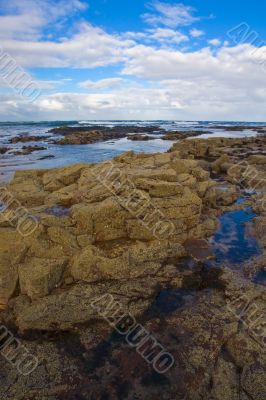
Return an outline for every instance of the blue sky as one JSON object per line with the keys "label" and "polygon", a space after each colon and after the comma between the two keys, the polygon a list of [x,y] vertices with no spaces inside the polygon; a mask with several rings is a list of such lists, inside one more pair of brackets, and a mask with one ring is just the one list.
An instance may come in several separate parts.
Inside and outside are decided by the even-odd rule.
{"label": "blue sky", "polygon": [[[241,120],[265,121],[266,91],[266,26],[264,22],[266,4],[257,0],[252,2],[234,1],[193,0],[181,2],[174,1],[104,0],[85,1],[81,0],[12,0],[6,1],[0,0],[0,44],[2,48],[2,60],[0,57],[0,71],[4,76],[0,81],[0,120],[107,119],[134,119]],[[17,63],[18,68],[23,70],[40,91],[40,96],[31,101],[21,94],[22,90],[15,89],[5,77],[4,60],[8,57]]]}

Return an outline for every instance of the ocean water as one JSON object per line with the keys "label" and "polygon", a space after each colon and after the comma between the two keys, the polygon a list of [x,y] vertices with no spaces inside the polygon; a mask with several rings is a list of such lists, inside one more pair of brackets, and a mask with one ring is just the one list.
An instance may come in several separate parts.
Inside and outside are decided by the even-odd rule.
{"label": "ocean water", "polygon": [[[192,130],[207,131],[212,134],[201,135],[204,137],[219,137],[223,136],[228,137],[245,137],[255,135],[254,131],[246,129],[244,131],[236,132],[225,131],[223,128],[233,125],[246,126],[265,126],[266,123],[240,122],[198,121],[137,121],[133,120],[121,121],[83,121],[23,122],[19,123],[9,122],[0,123],[0,147],[4,146],[12,149],[7,153],[0,156],[0,182],[9,180],[17,169],[50,168],[60,167],[74,163],[83,162],[99,162],[109,159],[126,151],[132,150],[136,152],[146,152],[150,153],[161,152],[165,152],[172,146],[173,142],[162,140],[161,135],[157,133],[161,129],[168,131],[173,131],[177,130],[186,131]],[[48,133],[49,129],[66,125],[71,126],[85,126],[92,127],[96,125],[100,125],[108,127],[121,126],[132,126],[132,133],[134,133],[133,126],[140,126],[145,127],[156,126],[153,135],[157,135],[157,139],[145,142],[141,141],[137,142],[128,140],[126,138],[86,145],[55,145],[49,143],[49,139],[53,135]],[[42,141],[13,144],[9,144],[10,138],[25,134],[39,136],[46,136],[47,140]],[[17,156],[10,153],[15,150],[19,150],[24,146],[36,145],[46,147],[47,150],[37,151],[29,155]],[[219,130],[215,127],[219,125]],[[130,127],[128,133],[130,133]]]}

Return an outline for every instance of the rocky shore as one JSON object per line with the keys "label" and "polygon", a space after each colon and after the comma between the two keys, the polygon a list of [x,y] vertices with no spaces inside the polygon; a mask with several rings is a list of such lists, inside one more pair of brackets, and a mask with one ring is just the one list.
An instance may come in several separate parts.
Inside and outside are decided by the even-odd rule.
{"label": "rocky shore", "polygon": [[[39,361],[37,368],[27,377],[18,374],[17,370],[0,356],[1,398],[21,400],[121,399],[212,400],[264,400],[266,396],[265,314],[266,308],[266,295],[262,280],[256,281],[258,274],[265,274],[266,216],[266,137],[262,135],[256,138],[242,139],[201,139],[181,140],[175,143],[167,154],[136,154],[130,151],[101,164],[76,164],[61,169],[17,171],[13,180],[1,191],[3,204],[0,223],[0,317],[2,322]],[[159,341],[174,358],[174,365],[164,374],[159,373],[106,322],[91,305],[107,293],[121,306],[123,313],[129,314]],[[250,221],[249,232],[259,242],[260,252],[259,257],[249,259],[237,266],[226,263],[217,263],[211,239],[219,227],[219,218],[227,212],[245,209],[251,207],[257,215]],[[100,131],[96,127],[88,132],[85,128],[73,133],[73,128],[59,128],[50,132],[65,136],[63,144],[117,138],[117,131]],[[17,211],[17,207],[26,209],[32,224],[26,224]],[[120,135],[125,135],[126,127],[121,127]],[[219,243],[224,247],[232,243]]]}
{"label": "rocky shore", "polygon": [[[153,140],[159,137],[153,135],[162,135],[162,139],[167,140],[179,140],[211,133],[207,131],[167,131],[163,129],[159,129],[155,126],[144,127],[138,126],[116,126],[112,128],[100,126],[88,127],[71,127],[67,126],[65,127],[53,128],[47,132],[52,136],[42,136],[23,134],[10,139],[10,144],[33,142],[48,141],[53,144],[62,145],[80,145],[89,144],[124,138],[134,141],[144,141]],[[62,137],[58,139],[54,139],[54,135]]]}

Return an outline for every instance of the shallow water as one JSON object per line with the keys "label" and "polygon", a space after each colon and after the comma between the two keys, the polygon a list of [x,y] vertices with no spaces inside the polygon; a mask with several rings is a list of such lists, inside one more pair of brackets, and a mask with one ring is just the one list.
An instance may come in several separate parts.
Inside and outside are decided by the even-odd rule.
{"label": "shallow water", "polygon": [[247,224],[252,222],[256,216],[251,207],[247,207],[246,209],[227,212],[222,215],[219,219],[220,226],[218,230],[214,235],[210,241],[213,247],[216,258],[216,262],[220,264],[223,263],[234,265],[244,263],[253,257],[261,254],[262,250],[256,238],[250,235]]}
{"label": "shallow water", "polygon": [[174,312],[178,309],[183,307],[193,296],[194,290],[188,290],[181,288],[179,289],[166,289],[161,291],[156,298],[150,308],[147,312],[149,319],[153,318],[164,317]]}
{"label": "shallow water", "polygon": [[259,271],[254,278],[253,281],[256,284],[258,284],[266,286],[266,269]]}
{"label": "shallow water", "polygon": [[46,214],[51,215],[58,217],[68,216],[70,213],[70,209],[66,207],[60,206],[53,206],[55,207],[47,208],[45,211]]}
{"label": "shallow water", "polygon": [[[138,142],[127,140],[126,138],[99,143],[84,145],[59,145],[49,144],[49,140],[53,135],[47,132],[52,128],[63,126],[85,126],[92,127],[96,125],[101,125],[107,127],[113,127],[119,125],[148,127],[155,126],[158,130],[163,129],[167,131],[182,130],[180,131],[198,130],[212,132],[212,135],[207,134],[199,137],[219,136],[234,137],[240,137],[254,135],[257,133],[252,131],[234,132],[225,132],[222,128],[218,129],[214,126],[225,127],[232,124],[242,126],[250,125],[259,127],[265,125],[265,123],[253,123],[205,121],[160,121],[64,121],[42,122],[0,123],[0,146],[4,146],[8,147],[12,150],[20,150],[23,145],[29,146],[34,144],[47,147],[47,150],[38,151],[29,155],[19,156],[15,156],[11,154],[0,155],[0,180],[5,181],[11,178],[15,170],[23,169],[42,168],[53,168],[81,162],[100,162],[114,157],[126,151],[132,150],[136,152],[145,152],[149,153],[158,152],[166,152],[172,145],[174,141],[165,141],[160,139],[157,131],[153,133],[157,135],[158,139],[145,142]],[[46,136],[47,140],[42,141],[12,144],[8,143],[10,139],[23,134],[27,134],[31,136]]]}

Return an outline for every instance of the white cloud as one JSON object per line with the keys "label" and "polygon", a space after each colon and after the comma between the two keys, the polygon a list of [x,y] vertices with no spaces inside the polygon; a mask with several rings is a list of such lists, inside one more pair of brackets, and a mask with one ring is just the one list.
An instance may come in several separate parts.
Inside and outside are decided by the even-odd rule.
{"label": "white cloud", "polygon": [[122,38],[135,40],[135,42],[139,41],[143,43],[150,44],[165,44],[169,45],[173,44],[174,45],[189,40],[188,36],[179,31],[173,29],[157,27],[158,28],[147,29],[142,32],[127,32],[121,35]]}
{"label": "white cloud", "polygon": [[77,11],[83,10],[88,6],[85,2],[78,0],[53,0],[0,0],[0,7],[1,11],[0,20],[0,39],[15,38],[20,38],[20,40],[40,39],[43,35],[43,29],[52,26],[53,30],[58,29],[64,24],[64,20]]}
{"label": "white cloud", "polygon": [[14,56],[17,62],[24,67],[69,67],[92,68],[99,66],[108,65],[124,60],[125,56],[123,50],[132,45],[132,41],[124,40],[118,37],[110,35],[100,28],[91,25],[87,23],[82,23],[79,28],[79,32],[69,39],[65,39],[61,42],[45,41],[31,41],[9,40],[2,40],[3,49]]}
{"label": "white cloud", "polygon": [[248,75],[248,80],[258,80],[262,83],[265,82],[265,72],[259,63],[266,62],[266,47],[257,48],[247,44],[233,47],[223,47],[214,52],[208,47],[197,51],[189,52],[183,52],[179,50],[167,49],[158,49],[151,47],[140,45],[125,50],[128,56],[128,59],[122,72],[126,75],[136,76],[145,79],[151,80],[174,79],[182,79],[213,78],[231,81],[245,79]]}
{"label": "white cloud", "polygon": [[111,92],[105,93],[58,93],[50,95],[44,95],[29,107],[28,103],[21,97],[10,95],[1,95],[0,119],[5,120],[7,115],[17,119],[87,119],[91,118],[96,119],[146,119],[162,118],[169,119],[186,119],[191,120],[195,119],[236,120],[265,120],[265,101],[266,85],[260,86],[261,81],[249,80],[243,84],[242,79],[229,81],[213,77],[203,77],[195,79],[185,78],[168,79],[162,80],[151,87],[140,87],[133,83],[124,91],[124,87],[116,88]]}
{"label": "white cloud", "polygon": [[79,83],[79,86],[84,88],[91,89],[104,89],[116,87],[120,85],[124,80],[121,78],[108,78],[106,79],[99,80],[97,81],[93,81],[89,80],[82,82]]}
{"label": "white cloud", "polygon": [[194,28],[195,29],[191,29],[190,31],[190,35],[195,38],[197,38],[203,36],[205,34],[204,31]]}
{"label": "white cloud", "polygon": [[[8,3],[0,0],[3,10],[0,16],[0,34],[1,44],[23,67],[33,67],[94,68],[117,64],[115,76],[105,68],[105,78],[96,81],[88,80],[79,83],[81,87],[89,89],[89,93],[62,93],[62,89],[59,85],[67,84],[65,79],[41,81],[38,82],[43,90],[42,96],[34,103],[29,106],[26,100],[11,92],[0,95],[1,104],[0,115],[1,120],[12,119],[86,119],[91,115],[95,118],[105,118],[120,119],[132,118],[217,119],[265,120],[266,94],[265,72],[266,60],[266,46],[258,48],[247,44],[229,47],[227,42],[222,45],[218,38],[209,41],[210,46],[194,51],[186,51],[179,49],[178,45],[189,40],[185,34],[176,29],[177,26],[188,25],[197,20],[191,8],[178,3],[173,5],[156,1],[152,6],[153,13],[146,14],[144,19],[153,25],[145,31],[110,34],[100,28],[84,22],[79,24],[72,32],[65,32],[65,38],[54,41],[47,23],[47,12],[51,13],[49,22],[64,28],[64,20],[85,6],[80,0],[58,0],[12,0]],[[190,34],[193,38],[202,36],[203,32],[197,29],[190,29]],[[117,78],[118,74],[132,77],[132,80]],[[45,94],[47,89],[58,92],[50,95]],[[44,9],[44,4],[51,5],[50,9]],[[138,84],[131,81],[139,77]]]}
{"label": "white cloud", "polygon": [[157,41],[161,43],[178,44],[180,43],[188,40],[188,37],[180,32],[172,29],[161,28],[157,28],[149,31],[150,33],[149,38]]}
{"label": "white cloud", "polygon": [[208,43],[211,45],[216,46],[220,46],[221,45],[221,41],[218,39],[211,39],[213,40],[209,40]]}
{"label": "white cloud", "polygon": [[174,28],[178,26],[182,26],[189,25],[200,19],[193,15],[195,9],[189,6],[185,6],[184,4],[180,3],[173,4],[169,3],[165,3],[158,1],[153,2],[148,4],[148,5],[152,12],[143,14],[142,17],[146,23],[150,24],[155,26],[162,25],[172,28]]}

